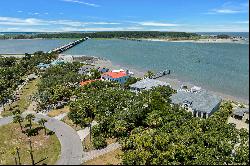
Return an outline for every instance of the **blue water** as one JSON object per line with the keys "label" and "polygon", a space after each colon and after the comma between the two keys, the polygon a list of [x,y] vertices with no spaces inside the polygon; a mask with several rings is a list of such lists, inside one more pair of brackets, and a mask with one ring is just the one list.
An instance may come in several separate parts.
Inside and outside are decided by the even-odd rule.
{"label": "blue water", "polygon": [[160,71],[166,69],[171,69],[173,76],[183,81],[187,81],[193,83],[207,89],[242,98],[249,99],[249,44],[215,43],[195,43],[183,42],[185,43],[177,42],[153,42],[145,41],[141,42],[118,40],[96,40],[92,39],[82,43],[64,53],[67,54],[78,55],[82,54],[107,58],[115,63],[136,68],[140,70],[147,70]]}
{"label": "blue water", "polygon": [[72,39],[71,41],[70,39],[64,40],[54,40],[46,39],[42,40],[38,39],[39,40],[0,40],[0,54],[4,54],[6,53],[13,54],[32,53],[36,52],[37,51],[42,51],[47,52],[52,49],[63,45],[75,40]]}

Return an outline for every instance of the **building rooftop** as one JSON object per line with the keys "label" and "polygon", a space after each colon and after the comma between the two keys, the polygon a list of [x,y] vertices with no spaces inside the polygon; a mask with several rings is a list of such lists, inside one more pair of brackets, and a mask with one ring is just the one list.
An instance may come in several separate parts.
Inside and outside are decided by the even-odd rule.
{"label": "building rooftop", "polygon": [[39,63],[37,66],[37,67],[42,68],[42,67],[47,68],[51,65],[49,64]]}
{"label": "building rooftop", "polygon": [[104,67],[101,68],[100,66],[98,69],[99,72],[104,73],[109,71],[109,69]]}
{"label": "building rooftop", "polygon": [[65,63],[64,60],[58,59],[56,60],[55,60],[49,64],[54,65],[64,64]]}
{"label": "building rooftop", "polygon": [[91,71],[93,69],[95,69],[95,67],[90,65],[85,65],[80,68],[79,69],[78,73],[80,74],[84,74]]}
{"label": "building rooftop", "polygon": [[249,109],[247,108],[240,108],[236,109],[233,113],[235,115],[237,115],[243,117],[244,113],[249,113]]}
{"label": "building rooftop", "polygon": [[81,84],[79,85],[84,86],[90,83],[100,80],[101,79],[95,79],[97,80],[93,80],[83,81],[79,83]]}
{"label": "building rooftop", "polygon": [[120,78],[128,75],[127,74],[125,71],[110,71],[112,72],[107,72],[102,75],[104,76],[108,76],[114,78]]}
{"label": "building rooftop", "polygon": [[170,86],[170,84],[168,83],[153,79],[152,79],[146,78],[148,79],[145,79],[138,81],[135,83],[129,86],[132,88],[139,89],[141,89],[148,90],[154,87],[161,86]]}
{"label": "building rooftop", "polygon": [[199,92],[193,93],[194,92],[179,91],[171,96],[172,103],[177,104],[182,104],[186,102],[190,103],[191,108],[194,110],[196,110],[202,112],[211,113],[213,110],[222,100],[221,98],[204,90],[200,90]]}

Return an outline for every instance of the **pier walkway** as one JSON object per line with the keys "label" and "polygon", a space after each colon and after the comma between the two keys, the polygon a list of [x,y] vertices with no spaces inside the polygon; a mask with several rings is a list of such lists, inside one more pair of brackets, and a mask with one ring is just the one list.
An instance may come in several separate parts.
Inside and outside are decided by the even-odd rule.
{"label": "pier walkway", "polygon": [[156,79],[162,77],[166,75],[169,75],[170,74],[170,70],[164,70],[164,71],[156,73],[156,74],[152,76],[152,79]]}
{"label": "pier walkway", "polygon": [[62,46],[49,51],[48,53],[55,52],[59,53],[59,54],[77,45],[89,39],[89,37],[85,37],[87,38],[84,38],[74,41]]}

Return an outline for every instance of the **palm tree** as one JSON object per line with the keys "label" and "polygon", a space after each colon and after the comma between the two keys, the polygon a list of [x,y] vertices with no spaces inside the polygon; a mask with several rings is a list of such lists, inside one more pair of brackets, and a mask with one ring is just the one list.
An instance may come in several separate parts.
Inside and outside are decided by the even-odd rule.
{"label": "palm tree", "polygon": [[13,118],[13,123],[19,123],[21,130],[22,132],[23,130],[22,122],[24,121],[24,119],[19,113],[17,116],[16,114]]}
{"label": "palm tree", "polygon": [[35,118],[35,115],[31,114],[29,114],[24,118],[29,121],[30,129],[32,128],[32,122]]}
{"label": "palm tree", "polygon": [[30,154],[31,159],[32,163],[32,165],[36,165],[35,164],[33,153],[32,146],[31,139],[29,136],[28,140],[29,138],[29,145],[30,149],[28,151]]}
{"label": "palm tree", "polygon": [[20,113],[21,113],[19,109],[15,109],[12,113],[14,115],[20,115]]}
{"label": "palm tree", "polygon": [[43,126],[44,132],[45,130],[45,135],[48,135],[46,133],[46,129],[45,124],[47,121],[47,120],[42,118],[42,119],[39,120],[38,123]]}

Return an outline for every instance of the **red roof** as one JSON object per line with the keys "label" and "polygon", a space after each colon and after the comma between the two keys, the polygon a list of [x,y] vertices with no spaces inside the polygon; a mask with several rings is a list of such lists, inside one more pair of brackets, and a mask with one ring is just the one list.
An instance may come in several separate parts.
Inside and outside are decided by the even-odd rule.
{"label": "red roof", "polygon": [[108,76],[114,78],[121,78],[122,77],[127,76],[126,72],[122,71],[118,72],[114,72],[110,71],[112,72],[107,72],[102,75],[104,76]]}
{"label": "red roof", "polygon": [[81,84],[79,85],[84,86],[88,84],[96,81],[100,79],[95,79],[97,80],[93,80],[83,81],[79,83]]}

